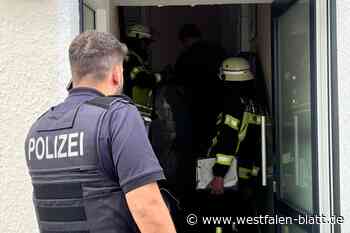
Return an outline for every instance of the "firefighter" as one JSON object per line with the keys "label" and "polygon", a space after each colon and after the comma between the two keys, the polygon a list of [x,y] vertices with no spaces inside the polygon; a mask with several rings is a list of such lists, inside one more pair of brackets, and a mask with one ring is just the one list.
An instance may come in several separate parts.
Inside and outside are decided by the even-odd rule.
{"label": "firefighter", "polygon": [[158,82],[160,81],[160,74],[153,73],[150,67],[148,62],[149,52],[149,47],[152,41],[153,41],[150,29],[145,26],[141,25],[133,25],[128,28],[127,35],[127,44],[129,49],[128,60],[125,67],[126,86],[125,93],[130,96],[137,105],[142,114],[145,121],[150,120],[151,115],[153,107],[153,90]]}
{"label": "firefighter", "polygon": [[[260,156],[261,120],[261,116],[264,115],[264,108],[257,102],[254,76],[251,72],[249,63],[244,58],[233,57],[224,60],[219,73],[220,79],[224,82],[223,101],[223,108],[217,120],[217,135],[213,138],[210,155],[216,157],[216,162],[212,170],[214,177],[209,186],[213,195],[220,195],[224,196],[222,205],[226,207],[227,212],[225,214],[232,216],[231,209],[234,208],[240,210],[234,215],[247,216],[254,216],[256,213],[254,202],[257,185],[256,181],[259,173]],[[224,188],[224,179],[234,159],[237,161],[238,173],[238,184],[235,188],[239,191],[228,197],[227,192]],[[256,226],[238,226],[239,232],[256,232]],[[231,200],[234,195],[236,200]],[[228,205],[232,205],[230,209]]]}

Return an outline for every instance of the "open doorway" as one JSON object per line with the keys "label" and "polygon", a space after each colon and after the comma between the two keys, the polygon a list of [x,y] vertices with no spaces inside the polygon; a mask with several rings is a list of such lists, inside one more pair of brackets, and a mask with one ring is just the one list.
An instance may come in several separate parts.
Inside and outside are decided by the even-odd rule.
{"label": "open doorway", "polygon": [[[185,49],[179,38],[179,33],[184,25],[195,25],[200,33],[203,40],[215,48],[224,50],[225,54],[219,62],[215,76],[217,79],[219,72],[219,67],[226,57],[243,57],[249,62],[251,71],[255,78],[255,94],[266,109],[266,114],[271,116],[270,112],[272,100],[271,85],[272,66],[271,45],[271,8],[270,4],[256,5],[237,5],[212,5],[190,6],[132,6],[118,7],[121,36],[121,40],[126,40],[129,27],[136,24],[146,25],[151,28],[153,41],[150,48],[148,61],[153,71],[167,75],[167,71],[175,69],[181,55]],[[174,122],[172,113],[154,118],[150,136],[153,147],[165,171],[174,187],[169,188],[176,192],[180,190],[182,185],[188,189],[179,194],[186,201],[185,208],[191,209],[186,198],[187,192],[190,199],[196,198],[192,190],[185,185],[186,176],[179,175],[185,172],[184,163],[190,164],[194,169],[195,165],[190,155],[184,152],[173,151],[178,142],[174,134],[169,126]],[[246,209],[253,208],[254,210],[248,211],[250,216],[267,215],[273,215],[272,165],[272,130],[270,126],[267,131],[268,150],[265,171],[267,176],[266,184],[262,185],[261,176],[259,175],[253,188],[254,193],[254,203],[247,204]],[[251,232],[262,233],[273,233],[275,229],[273,225],[266,224],[252,228]],[[176,112],[183,111],[187,106],[176,107]],[[198,79],[197,88],[202,88],[200,77],[193,77]],[[261,162],[260,148],[258,148],[257,161]],[[203,151],[194,151],[200,156],[205,156]],[[181,135],[183,136],[191,134],[188,130]],[[216,55],[214,50],[212,54],[203,54],[203,56]],[[157,104],[159,95],[155,95],[155,101]],[[180,162],[173,157],[182,157]],[[195,177],[196,172],[193,168],[192,176]],[[214,106],[208,107],[209,113]],[[186,114],[179,117],[183,120]],[[187,109],[188,113],[193,110]],[[187,156],[188,160],[182,159]],[[205,129],[200,133],[204,134]]]}

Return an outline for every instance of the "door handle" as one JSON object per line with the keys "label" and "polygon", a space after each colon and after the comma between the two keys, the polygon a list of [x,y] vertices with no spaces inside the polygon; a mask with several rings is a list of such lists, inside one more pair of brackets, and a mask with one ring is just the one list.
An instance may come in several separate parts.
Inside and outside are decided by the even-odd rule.
{"label": "door handle", "polygon": [[266,156],[266,116],[261,116],[261,159],[262,177],[262,186],[267,186],[267,173]]}

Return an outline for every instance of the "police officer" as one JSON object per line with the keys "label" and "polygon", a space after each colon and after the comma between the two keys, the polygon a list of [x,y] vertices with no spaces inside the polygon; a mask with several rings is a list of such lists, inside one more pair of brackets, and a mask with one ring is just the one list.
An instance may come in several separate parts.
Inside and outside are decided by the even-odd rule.
{"label": "police officer", "polygon": [[125,74],[127,82],[126,83],[126,89],[125,91],[127,95],[131,96],[134,101],[138,106],[144,116],[152,112],[153,104],[153,90],[161,78],[160,74],[156,74],[152,72],[148,62],[149,50],[149,46],[152,41],[152,36],[149,28],[145,26],[136,24],[129,27],[127,31],[127,44],[130,50],[128,54],[128,60],[126,64]]}
{"label": "police officer", "polygon": [[122,233],[137,232],[148,233],[153,232],[174,233],[175,229],[167,207],[163,200],[156,182],[164,178],[162,170],[151,148],[143,122],[137,109],[129,98],[120,95],[123,87],[123,61],[127,53],[127,48],[112,35],[108,33],[94,32],[85,32],[75,38],[69,49],[69,54],[72,72],[73,88],[66,99],[61,103],[51,108],[34,123],[29,132],[25,144],[26,158],[34,190],[33,198],[39,226],[41,233],[55,232],[66,233]]}
{"label": "police officer", "polygon": [[[224,89],[223,108],[217,120],[217,134],[213,139],[210,155],[216,157],[216,163],[213,168],[213,173],[214,177],[210,185],[213,195],[225,194],[224,187],[224,179],[234,159],[238,161],[238,175],[239,179],[238,192],[228,197],[223,198],[223,205],[231,205],[231,208],[225,208],[228,210],[227,214],[233,215],[229,212],[234,208],[239,210],[235,215],[252,216],[256,214],[254,203],[255,194],[257,186],[256,178],[259,173],[260,158],[261,118],[265,113],[264,109],[256,98],[255,79],[250,69],[250,64],[243,58],[237,57],[233,57],[224,60],[221,67],[219,75],[224,84]],[[255,226],[238,226],[239,232],[256,232]]]}

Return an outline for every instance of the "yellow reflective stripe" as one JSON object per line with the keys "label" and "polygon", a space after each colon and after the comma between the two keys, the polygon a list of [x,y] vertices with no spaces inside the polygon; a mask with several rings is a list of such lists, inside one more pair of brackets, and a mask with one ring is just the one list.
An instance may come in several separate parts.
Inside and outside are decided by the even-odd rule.
{"label": "yellow reflective stripe", "polygon": [[220,113],[218,117],[217,118],[216,125],[218,125],[222,123],[224,120],[224,124],[228,126],[233,129],[238,130],[239,130],[239,127],[240,121],[236,118],[228,114],[225,115],[223,120],[223,113]]}
{"label": "yellow reflective stripe", "polygon": [[132,80],[136,78],[137,74],[138,74],[143,71],[145,70],[141,67],[135,67],[131,70],[130,75],[130,76]]}
{"label": "yellow reflective stripe", "polygon": [[240,129],[238,138],[240,142],[243,141],[246,135],[249,123],[248,117],[249,119],[249,114],[248,112],[244,112],[241,127]]}
{"label": "yellow reflective stripe", "polygon": [[[236,147],[233,154],[237,154],[240,148],[240,146],[241,142],[245,139],[247,132],[249,124],[253,124],[260,125],[261,123],[261,116],[253,113],[248,112],[244,112],[242,122],[230,115],[226,114],[223,120],[223,113],[220,113],[217,119],[216,125],[217,123],[217,125],[221,124],[224,119],[224,124],[235,130],[239,131],[238,134],[238,139]],[[212,141],[212,147],[216,145],[218,142],[218,140],[216,136]]]}
{"label": "yellow reflective stripe", "polygon": [[235,154],[237,154],[239,150],[241,141],[238,141],[237,144],[235,152]]}
{"label": "yellow reflective stripe", "polygon": [[261,116],[253,113],[247,112],[247,120],[249,124],[253,124],[260,125],[261,123]]}
{"label": "yellow reflective stripe", "polygon": [[261,123],[261,116],[253,113],[248,112],[244,112],[242,121],[238,136],[238,141],[236,149],[236,151],[234,152],[238,153],[240,146],[241,142],[245,139],[247,132],[249,124],[253,124],[260,125]]}
{"label": "yellow reflective stripe", "polygon": [[222,227],[216,227],[216,231],[214,232],[219,233],[223,233],[223,231]]}
{"label": "yellow reflective stripe", "polygon": [[247,128],[249,124],[253,124],[260,125],[261,123],[261,116],[253,113],[248,112],[244,112],[243,117],[242,124],[240,130],[240,132],[242,140],[244,139],[246,134]]}
{"label": "yellow reflective stripe", "polygon": [[238,169],[239,173],[239,177],[243,179],[250,179],[253,175],[254,177],[258,176],[258,173],[260,169],[259,167],[254,166],[252,167],[254,168],[250,169],[243,167],[239,167]]}
{"label": "yellow reflective stripe", "polygon": [[234,156],[230,155],[221,154],[217,154],[216,157],[216,163],[219,164],[229,166],[231,166],[232,162],[234,158]]}
{"label": "yellow reflective stripe", "polygon": [[250,179],[251,170],[243,167],[240,167],[238,168],[239,178],[244,179]]}
{"label": "yellow reflective stripe", "polygon": [[134,51],[130,50],[129,53],[129,55],[133,55],[138,61],[140,65],[136,67],[133,68],[130,74],[131,78],[131,79],[135,79],[137,74],[142,71],[142,72],[146,72],[150,74],[151,74],[151,71],[148,69],[147,68],[146,62],[136,53]]}
{"label": "yellow reflective stripe", "polygon": [[210,152],[214,146],[215,147],[216,146],[218,142],[218,138],[220,135],[221,131],[218,131],[216,136],[212,139],[212,143],[209,149]]}
{"label": "yellow reflective stripe", "polygon": [[247,119],[248,117],[248,113],[246,112],[244,112],[242,121],[241,126],[239,130],[238,136],[238,140],[235,152],[235,154],[238,153],[240,146],[241,142],[245,139],[248,127],[249,124]]}
{"label": "yellow reflective stripe", "polygon": [[238,130],[239,130],[239,126],[240,122],[239,120],[235,118],[230,115],[226,114],[225,117],[225,121],[224,123],[233,129]]}

